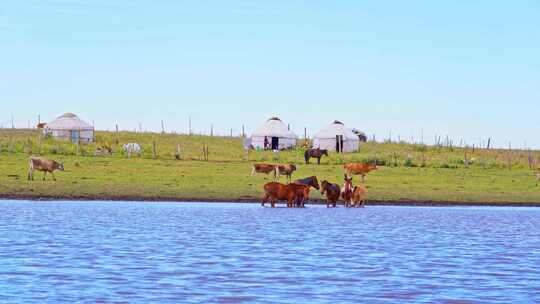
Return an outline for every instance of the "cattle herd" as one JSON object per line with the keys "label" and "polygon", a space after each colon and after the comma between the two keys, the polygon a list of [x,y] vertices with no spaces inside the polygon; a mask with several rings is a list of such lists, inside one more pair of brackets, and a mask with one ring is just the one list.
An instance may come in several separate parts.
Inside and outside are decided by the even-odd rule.
{"label": "cattle herd", "polygon": [[[276,203],[282,201],[286,202],[287,207],[304,207],[306,201],[308,201],[310,189],[313,188],[320,190],[321,194],[326,196],[327,207],[336,207],[338,202],[341,198],[345,207],[363,207],[367,195],[367,191],[364,185],[366,174],[378,168],[375,164],[357,163],[344,164],[344,183],[342,188],[337,184],[324,180],[319,184],[317,177],[313,176],[303,179],[296,180],[291,184],[292,173],[296,170],[296,166],[292,164],[278,164],[258,163],[253,165],[252,170],[252,175],[256,173],[261,173],[273,176],[274,181],[267,183],[263,186],[264,192],[262,203],[263,207],[268,201],[274,208]],[[353,180],[352,175],[361,175],[362,184],[353,186]],[[288,184],[284,184],[276,182],[280,175],[286,175]]]}

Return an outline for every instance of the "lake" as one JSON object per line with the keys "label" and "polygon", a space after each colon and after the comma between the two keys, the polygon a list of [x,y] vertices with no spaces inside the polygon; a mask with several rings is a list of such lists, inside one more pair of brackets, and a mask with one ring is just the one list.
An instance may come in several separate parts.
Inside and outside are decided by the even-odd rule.
{"label": "lake", "polygon": [[540,302],[540,208],[474,207],[368,207],[361,209],[310,207],[304,209],[264,208],[256,204],[105,202],[48,202],[0,201],[0,302],[21,303],[91,302],[168,303],[298,303],[302,302],[317,303],[399,303],[403,302],[478,303]]}

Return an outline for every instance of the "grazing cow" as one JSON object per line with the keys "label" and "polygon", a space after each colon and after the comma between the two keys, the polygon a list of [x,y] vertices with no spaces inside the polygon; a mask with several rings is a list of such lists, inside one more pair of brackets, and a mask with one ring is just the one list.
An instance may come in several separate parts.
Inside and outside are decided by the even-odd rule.
{"label": "grazing cow", "polygon": [[142,150],[141,146],[137,143],[128,143],[123,145],[123,151],[127,153],[130,158],[131,156],[131,154],[136,154],[140,156],[142,151]]}
{"label": "grazing cow", "polygon": [[297,170],[297,167],[293,164],[281,164],[277,165],[278,179],[279,177],[279,175],[285,175],[287,179],[288,182],[290,183],[292,176],[293,172]]}
{"label": "grazing cow", "polygon": [[352,202],[353,187],[352,182],[353,178],[348,178],[347,174],[345,174],[344,177],[344,184],[343,188],[341,192],[342,199],[344,200],[344,206],[348,208]]}
{"label": "grazing cow", "polygon": [[362,207],[364,207],[365,200],[367,192],[366,188],[362,185],[361,184],[359,185],[354,187],[354,188],[352,196],[352,206],[357,208]]}
{"label": "grazing cow", "polygon": [[324,195],[326,194],[327,202],[327,208],[330,208],[330,204],[331,205],[335,208],[340,197],[341,191],[339,185],[330,183],[328,181],[324,180],[321,184],[321,194]]}
{"label": "grazing cow", "polygon": [[376,164],[356,163],[350,163],[344,165],[345,173],[348,175],[361,175],[361,180],[363,184],[365,181],[365,175],[371,171],[373,171],[378,169]]}
{"label": "grazing cow", "polygon": [[319,148],[316,149],[309,149],[305,151],[304,155],[306,164],[310,164],[309,163],[310,158],[317,158],[317,164],[320,165],[320,161],[323,155],[328,157],[328,150],[324,149],[322,150]]}
{"label": "grazing cow", "polygon": [[287,185],[276,182],[271,182],[264,185],[264,194],[261,205],[263,206],[266,202],[270,201],[272,209],[275,207],[276,202],[281,201],[287,201],[287,207],[294,207],[295,202],[299,201],[303,202],[307,199],[309,195],[309,191],[310,187],[305,185],[295,184],[287,184]]}
{"label": "grazing cow", "polygon": [[253,164],[251,175],[253,175],[256,173],[264,173],[268,175],[268,174],[273,173],[273,180],[276,180],[278,175],[277,165],[271,164],[262,163],[258,164]]}
{"label": "grazing cow", "polygon": [[57,170],[64,171],[64,165],[53,160],[42,157],[30,157],[29,161],[29,165],[28,180],[34,180],[34,175],[33,177],[34,170],[40,171],[44,172],[43,180],[46,180],[46,173],[51,173],[55,182],[56,180],[54,175],[54,171]]}

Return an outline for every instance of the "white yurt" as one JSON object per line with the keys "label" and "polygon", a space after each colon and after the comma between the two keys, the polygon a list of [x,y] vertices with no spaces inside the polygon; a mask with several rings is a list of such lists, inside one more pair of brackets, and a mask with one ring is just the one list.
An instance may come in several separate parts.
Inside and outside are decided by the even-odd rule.
{"label": "white yurt", "polygon": [[69,140],[74,143],[81,142],[92,142],[94,139],[94,127],[81,119],[73,113],[66,113],[53,121],[45,125],[44,132],[54,138],[64,140]]}
{"label": "white yurt", "polygon": [[336,120],[332,124],[318,132],[314,137],[313,142],[313,148],[326,149],[330,151],[345,152],[356,152],[359,148],[359,136],[349,129],[341,122]]}
{"label": "white yurt", "polygon": [[[295,146],[297,139],[297,135],[288,129],[287,125],[282,122],[279,118],[274,117],[267,120],[266,123],[253,132],[251,138],[251,145],[256,149],[265,149],[280,150],[289,148]],[[267,146],[265,148],[265,137],[267,142]]]}

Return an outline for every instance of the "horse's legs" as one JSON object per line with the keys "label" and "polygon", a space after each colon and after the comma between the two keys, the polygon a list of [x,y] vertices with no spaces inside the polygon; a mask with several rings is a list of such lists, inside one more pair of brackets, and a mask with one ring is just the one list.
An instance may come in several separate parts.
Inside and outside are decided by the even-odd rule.
{"label": "horse's legs", "polygon": [[44,180],[45,182],[46,178],[47,171],[44,171],[43,181]]}
{"label": "horse's legs", "polygon": [[56,181],[56,179],[54,173],[55,172],[51,172],[51,174],[53,178],[54,181]]}
{"label": "horse's legs", "polygon": [[317,160],[318,165],[320,165],[320,163],[321,157],[318,157]]}
{"label": "horse's legs", "polygon": [[365,174],[362,174],[361,177],[362,183],[365,184]]}
{"label": "horse's legs", "polygon": [[266,193],[263,197],[261,204],[261,206],[265,207],[264,206],[267,201],[268,201],[269,195],[267,194]]}

